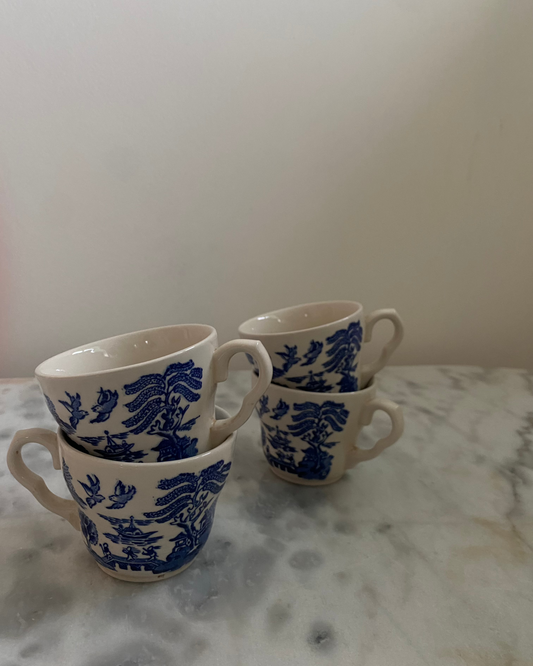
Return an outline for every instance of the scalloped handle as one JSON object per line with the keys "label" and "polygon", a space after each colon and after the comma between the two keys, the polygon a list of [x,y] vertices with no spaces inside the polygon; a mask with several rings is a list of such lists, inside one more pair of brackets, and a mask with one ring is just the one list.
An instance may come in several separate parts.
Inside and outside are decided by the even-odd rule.
{"label": "scalloped handle", "polygon": [[228,418],[215,421],[210,432],[210,448],[213,448],[221,443],[232,433],[239,428],[249,419],[258,400],[265,392],[271,382],[273,369],[271,360],[265,348],[261,342],[256,340],[234,340],[224,344],[216,350],[213,357],[214,369],[214,381],[218,383],[227,380],[230,360],[237,353],[242,352],[250,355],[256,363],[258,374],[257,380],[251,390],[245,397],[238,413]]}
{"label": "scalloped handle", "polygon": [[31,492],[40,504],[50,511],[66,519],[76,530],[80,531],[80,522],[77,505],[75,501],[62,498],[51,492],[42,478],[27,467],[21,455],[22,447],[31,442],[38,443],[47,449],[52,457],[53,465],[56,470],[62,469],[57,434],[52,431],[41,428],[33,428],[19,431],[15,435],[8,450],[7,459],[7,464],[11,473],[17,481]]}
{"label": "scalloped handle", "polygon": [[355,446],[350,454],[347,467],[353,467],[361,462],[367,461],[376,457],[393,444],[400,438],[404,430],[404,421],[402,409],[399,405],[390,400],[383,398],[375,398],[368,401],[364,406],[361,413],[360,421],[361,425],[369,425],[371,422],[376,411],[383,411],[390,417],[392,424],[392,428],[389,435],[377,441],[371,449],[361,449]]}
{"label": "scalloped handle", "polygon": [[377,359],[361,368],[361,380],[360,384],[361,388],[365,388],[371,378],[385,366],[393,352],[397,349],[404,337],[404,328],[402,320],[395,309],[379,309],[371,313],[365,317],[365,330],[364,343],[371,341],[374,326],[379,320],[388,319],[393,323],[394,329],[393,336],[388,343],[384,346],[380,355]]}

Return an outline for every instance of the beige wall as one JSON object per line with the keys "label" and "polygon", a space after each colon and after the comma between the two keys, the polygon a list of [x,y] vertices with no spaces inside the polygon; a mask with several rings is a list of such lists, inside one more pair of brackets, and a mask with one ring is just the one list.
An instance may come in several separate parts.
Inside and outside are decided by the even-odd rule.
{"label": "beige wall", "polygon": [[460,363],[533,367],[532,249],[533,231],[533,2],[494,0],[156,0],[0,0],[0,208],[4,346],[1,375],[29,375],[40,360],[67,347],[129,330],[177,322],[205,321],[216,326],[223,341],[235,336],[238,322],[258,312],[299,302],[332,298],[360,299],[368,309],[394,305],[406,319],[407,337],[393,360],[398,363]]}

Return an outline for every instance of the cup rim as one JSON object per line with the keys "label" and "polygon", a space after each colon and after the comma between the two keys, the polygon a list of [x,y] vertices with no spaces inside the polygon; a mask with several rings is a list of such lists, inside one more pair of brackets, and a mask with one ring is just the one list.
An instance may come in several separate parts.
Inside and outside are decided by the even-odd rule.
{"label": "cup rim", "polygon": [[[164,360],[174,356],[179,353],[186,352],[204,343],[212,337],[216,336],[216,329],[210,325],[202,324],[179,324],[175,325],[171,325],[139,330],[117,335],[80,345],[55,355],[41,362],[34,371],[35,377],[61,380],[62,379],[73,379],[117,373],[130,368],[141,368],[158,361]],[[192,345],[175,351],[168,354],[137,363],[132,363],[114,368],[73,374],[58,375],[47,372],[42,368],[51,363],[64,357],[71,356],[74,352],[81,351],[88,347],[122,339],[126,339],[135,335],[180,328],[186,328],[192,326],[206,329],[206,336]]]}
{"label": "cup rim", "polygon": [[272,382],[266,390],[264,395],[267,395],[272,386],[283,392],[288,392],[289,394],[293,394],[299,398],[308,400],[315,399],[318,397],[326,399],[334,399],[339,396],[339,401],[343,396],[347,399],[352,396],[363,396],[369,394],[372,390],[376,391],[377,385],[375,377],[372,377],[364,388],[357,391],[338,393],[324,392],[306,391],[289,387]]}
{"label": "cup rim", "polygon": [[[59,427],[56,434],[60,441],[60,445],[65,447],[68,451],[69,455],[81,460],[89,458],[95,463],[113,466],[116,468],[139,469],[153,468],[163,469],[179,464],[183,464],[193,460],[202,460],[208,457],[214,456],[215,452],[223,447],[227,448],[232,446],[237,435],[237,431],[232,432],[225,440],[214,448],[197,455],[179,460],[160,462],[127,462],[107,459],[102,457],[91,455],[78,450],[66,441],[63,431]],[[229,412],[215,405],[215,418],[225,419],[230,418]]]}
{"label": "cup rim", "polygon": [[[341,323],[359,313],[362,313],[363,308],[362,304],[356,301],[344,300],[334,300],[330,301],[324,301],[301,304],[284,308],[278,309],[257,315],[241,323],[238,328],[239,335],[248,336],[259,339],[266,337],[272,337],[285,336],[293,334],[298,334],[310,331],[317,331],[332,324]],[[353,312],[345,316],[320,325],[294,330],[269,333],[253,332],[249,332],[244,329],[252,323],[256,322],[267,316],[276,315],[296,310],[302,308],[307,308],[312,306],[333,305],[338,305],[345,304],[356,306]]]}

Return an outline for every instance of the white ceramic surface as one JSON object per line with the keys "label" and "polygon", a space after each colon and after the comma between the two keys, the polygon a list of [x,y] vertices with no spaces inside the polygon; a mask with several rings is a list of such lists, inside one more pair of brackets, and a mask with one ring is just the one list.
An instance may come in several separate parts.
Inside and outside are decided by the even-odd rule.
{"label": "white ceramic surface", "polygon": [[[112,577],[133,582],[154,582],[177,574],[189,566],[206,543],[213,524],[216,503],[230,471],[236,434],[209,452],[182,460],[141,465],[107,460],[82,453],[68,445],[60,430],[56,433],[41,427],[16,432],[9,449],[7,459],[9,469],[15,478],[32,493],[43,506],[65,519],[77,530],[81,530],[86,546],[100,568]],[[55,469],[61,470],[73,500],[62,499],[48,489],[42,478],[29,469],[22,458],[22,447],[33,442],[40,444],[50,451]],[[227,413],[217,408],[219,418],[228,418]]]}
{"label": "white ceramic surface", "polygon": [[[241,338],[260,340],[270,355],[273,365],[273,381],[277,384],[292,388],[314,392],[353,392],[365,387],[373,376],[385,366],[391,355],[403,340],[403,324],[395,309],[381,309],[365,315],[361,304],[350,301],[328,301],[294,306],[259,315],[239,325],[239,334]],[[389,319],[394,325],[394,334],[375,361],[363,367],[360,362],[360,354],[363,343],[371,340],[374,324],[383,319]],[[250,357],[255,373],[259,369]]]}
{"label": "white ceramic surface", "polygon": [[[272,369],[269,356],[259,341],[235,340],[218,347],[216,330],[208,325],[186,324],[151,329],[118,336],[86,344],[53,357],[40,364],[35,372],[44,394],[49,409],[60,427],[81,450],[104,458],[129,462],[160,462],[185,458],[204,452],[221,443],[250,417],[256,402],[271,380]],[[230,359],[241,351],[252,357],[259,370],[258,380],[234,416],[216,421],[214,415],[216,386],[227,379]]]}
{"label": "white ceramic surface", "polygon": [[[297,484],[313,486],[334,483],[342,477],[345,471],[361,462],[373,459],[394,443],[401,437],[404,427],[403,415],[400,406],[388,399],[376,397],[376,387],[373,381],[366,389],[350,393],[325,394],[304,392],[272,384],[258,402],[257,411],[261,421],[261,437],[263,452],[273,472],[285,480]],[[390,433],[376,442],[371,449],[357,448],[357,439],[363,426],[369,425],[376,411],[384,411],[390,418],[392,425]]]}

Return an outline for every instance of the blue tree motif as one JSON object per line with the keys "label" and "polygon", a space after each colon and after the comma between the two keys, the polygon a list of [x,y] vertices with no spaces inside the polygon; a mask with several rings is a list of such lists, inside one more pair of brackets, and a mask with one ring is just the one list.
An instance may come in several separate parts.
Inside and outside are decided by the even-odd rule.
{"label": "blue tree motif", "polygon": [[160,534],[157,536],[157,530],[147,532],[143,532],[139,526],[146,526],[152,524],[153,520],[135,519],[133,515],[128,519],[117,518],[101,514],[97,514],[102,518],[108,521],[112,526],[116,533],[104,533],[104,536],[111,540],[114,544],[131,544],[139,546],[147,546],[156,542],[163,538]]}
{"label": "blue tree motif", "polygon": [[96,418],[92,419],[89,423],[100,423],[108,420],[113,410],[116,406],[118,401],[118,391],[105,390],[102,386],[99,391],[99,396],[96,404],[91,407],[91,410],[97,414]]}
{"label": "blue tree motif", "polygon": [[257,412],[260,417],[264,415],[266,413],[270,412],[270,408],[268,407],[269,397],[266,395],[262,395],[264,396],[261,396],[257,404],[258,404],[257,408]]}
{"label": "blue tree motif", "polygon": [[80,524],[82,533],[87,543],[96,546],[98,543],[98,531],[94,522],[86,516],[86,515],[83,511],[79,510]]}
{"label": "blue tree motif", "polygon": [[305,362],[301,363],[301,366],[306,366],[311,365],[315,362],[322,351],[323,347],[323,342],[311,340],[308,351],[304,354]]}
{"label": "blue tree motif", "polygon": [[125,485],[120,479],[116,484],[114,490],[114,494],[110,495],[109,500],[113,503],[105,508],[109,509],[122,509],[133,497],[136,493],[136,488],[132,485]]}
{"label": "blue tree motif", "polygon": [[292,473],[296,473],[296,466],[293,454],[297,452],[296,448],[292,446],[290,437],[288,432],[284,430],[280,430],[279,426],[270,426],[262,422],[262,443],[265,454],[269,462],[279,468]]}
{"label": "blue tree motif", "polygon": [[287,374],[291,367],[299,363],[301,359],[298,355],[297,345],[292,346],[284,345],[285,349],[285,352],[276,352],[276,355],[280,356],[284,361],[282,368],[273,367],[273,379],[279,378]]}
{"label": "blue tree motif", "polygon": [[159,451],[158,461],[182,459],[197,453],[197,440],[186,436],[179,437],[178,433],[191,430],[200,416],[184,421],[190,405],[181,406],[182,398],[190,404],[200,399],[200,394],[196,392],[202,388],[202,368],[195,366],[192,359],[185,363],[175,363],[168,366],[163,374],[155,373],[143,376],[135,382],[124,386],[126,395],[136,395],[135,399],[125,405],[133,415],[122,423],[133,434],[139,434],[145,431],[151,435],[156,435],[163,438],[153,450]]}
{"label": "blue tree motif", "polygon": [[[103,436],[93,437],[80,437],[81,440],[96,447],[100,442],[106,441],[106,445],[103,450],[95,449],[94,453],[107,459],[125,462],[133,462],[137,461],[142,462],[140,459],[148,455],[145,451],[131,451],[135,444],[134,442],[126,442],[130,433],[126,432],[111,435],[106,429]],[[69,443],[76,448],[78,447],[69,439]],[[123,440],[118,442],[115,440]]]}
{"label": "blue tree motif", "polygon": [[208,535],[212,522],[216,500],[223,487],[232,465],[221,460],[198,473],[183,473],[170,479],[161,479],[157,488],[171,491],[155,501],[156,506],[165,507],[157,511],[144,513],[145,517],[153,520],[158,523],[168,522],[181,528],[182,532],[173,539],[176,543],[172,552],[167,559],[171,560],[174,553],[178,553],[186,548],[190,552],[202,545]]}
{"label": "blue tree motif", "polygon": [[71,495],[80,507],[86,508],[86,504],[84,500],[80,497],[74,487],[73,480],[70,470],[64,459],[63,458],[62,465],[62,469],[64,478]]}
{"label": "blue tree motif", "polygon": [[300,438],[309,444],[309,448],[303,449],[304,457],[298,464],[297,473],[301,478],[323,480],[328,476],[333,458],[325,449],[330,449],[339,442],[328,442],[329,437],[335,432],[342,432],[350,412],[344,408],[344,404],[331,401],[326,401],[321,405],[311,402],[307,402],[293,405],[293,409],[299,413],[292,415],[293,424],[288,426],[288,430],[296,437]]}
{"label": "blue tree motif", "polygon": [[280,398],[277,404],[272,411],[273,415],[271,416],[272,420],[279,420],[288,412],[290,408],[288,404]]}
{"label": "blue tree motif", "polygon": [[79,422],[85,418],[89,413],[81,408],[81,397],[78,392],[74,396],[65,391],[65,393],[69,400],[68,401],[62,400],[58,400],[70,414],[70,419],[69,419],[71,427],[75,430]]}
{"label": "blue tree motif", "polygon": [[100,481],[96,475],[87,475],[87,484],[83,482],[79,481],[80,484],[83,488],[87,496],[86,501],[87,505],[92,508],[97,504],[105,500],[105,498],[100,492]]}
{"label": "blue tree motif", "polygon": [[327,380],[323,376],[325,371],[315,373],[311,370],[309,370],[307,375],[296,377],[291,377],[290,381],[300,385],[299,388],[306,391],[315,392],[328,392],[334,387],[327,384]]}
{"label": "blue tree motif", "polygon": [[323,365],[326,371],[341,374],[341,379],[337,384],[340,388],[340,392],[350,392],[358,390],[358,383],[355,374],[357,366],[355,359],[357,354],[361,349],[363,334],[363,330],[360,322],[353,322],[349,324],[348,328],[339,330],[325,340],[330,347],[326,352],[328,359]]}

